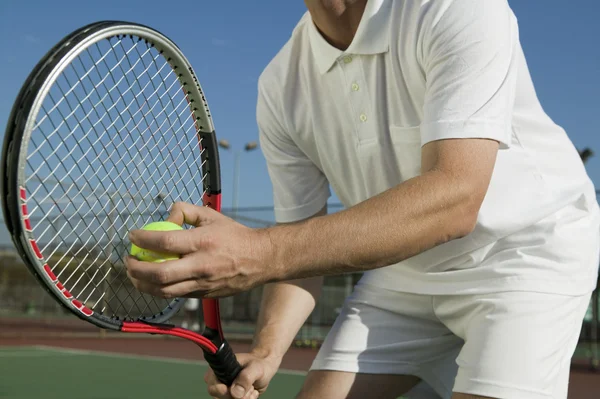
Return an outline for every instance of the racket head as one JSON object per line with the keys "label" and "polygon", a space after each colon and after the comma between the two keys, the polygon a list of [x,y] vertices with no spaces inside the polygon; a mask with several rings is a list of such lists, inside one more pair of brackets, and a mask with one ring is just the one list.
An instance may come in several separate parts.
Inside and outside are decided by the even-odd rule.
{"label": "racket head", "polygon": [[160,324],[170,319],[183,305],[183,299],[162,300],[138,292],[127,278],[123,260],[129,248],[127,232],[149,222],[164,219],[171,204],[180,201],[206,205],[220,211],[220,182],[218,152],[212,119],[203,91],[190,64],[174,42],[156,30],[140,24],[115,21],[102,21],[82,28],[68,35],[46,54],[29,75],[17,97],[8,121],[2,153],[2,207],[6,224],[16,248],[27,266],[45,288],[66,308],[79,317],[102,328],[120,330],[137,322]]}

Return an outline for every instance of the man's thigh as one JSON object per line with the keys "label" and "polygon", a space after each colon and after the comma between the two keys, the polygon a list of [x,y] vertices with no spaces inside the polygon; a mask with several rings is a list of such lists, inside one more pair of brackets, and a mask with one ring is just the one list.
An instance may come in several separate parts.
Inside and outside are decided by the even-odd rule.
{"label": "man's thigh", "polygon": [[296,399],[362,399],[367,398],[390,399],[395,399],[407,392],[420,382],[419,377],[403,375],[368,374],[333,371],[313,371],[309,372],[303,387]]}
{"label": "man's thigh", "polygon": [[[404,394],[418,381],[422,381],[409,393],[408,398],[439,398],[450,399],[457,368],[455,360],[462,346],[462,340],[450,332],[434,315],[432,296],[393,292],[364,284],[358,284],[353,293],[346,301],[340,314],[329,333],[311,368],[300,398],[321,397],[334,398],[358,397],[359,393],[370,392],[366,397],[394,398]],[[379,395],[372,394],[373,389],[381,390]]]}
{"label": "man's thigh", "polygon": [[435,313],[450,330],[465,341],[457,358],[458,370],[453,390],[459,393],[502,399],[520,398],[525,399],[566,399],[571,358],[576,347],[584,315],[589,305],[590,295],[576,297],[527,292],[507,292],[494,294],[434,297]]}

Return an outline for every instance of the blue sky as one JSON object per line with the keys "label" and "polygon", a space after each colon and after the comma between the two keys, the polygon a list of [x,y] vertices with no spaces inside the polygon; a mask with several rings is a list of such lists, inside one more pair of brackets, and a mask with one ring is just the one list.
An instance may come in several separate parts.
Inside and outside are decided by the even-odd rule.
{"label": "blue sky", "polygon": [[[181,0],[176,2],[149,0],[142,1],[2,0],[0,4],[0,69],[0,126],[3,131],[13,101],[24,79],[41,56],[63,36],[84,24],[105,19],[139,22],[156,28],[178,43],[196,70],[209,102],[219,138],[228,139],[235,149],[241,149],[246,142],[257,140],[255,113],[257,79],[262,70],[288,38],[294,26],[306,9],[302,0],[220,1]],[[600,3],[593,0],[578,0],[575,6],[560,0],[511,0],[511,5],[519,20],[522,41],[539,97],[548,114],[565,129],[578,147],[591,146],[599,155],[588,162],[588,170],[595,183],[600,185],[600,127],[597,121],[600,114],[600,48],[597,42],[600,32],[597,17],[600,13]],[[241,155],[240,206],[272,205],[269,177],[260,150]],[[231,204],[233,154],[224,151],[221,156],[225,207]]]}

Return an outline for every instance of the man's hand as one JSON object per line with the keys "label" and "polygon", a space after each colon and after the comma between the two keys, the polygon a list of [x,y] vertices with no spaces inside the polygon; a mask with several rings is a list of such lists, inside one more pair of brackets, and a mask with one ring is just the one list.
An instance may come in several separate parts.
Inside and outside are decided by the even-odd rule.
{"label": "man's hand", "polygon": [[131,231],[129,237],[131,242],[142,248],[159,252],[178,254],[181,258],[160,263],[142,262],[131,256],[126,257],[127,275],[138,290],[155,296],[167,298],[180,297],[219,297],[231,295],[271,281],[273,268],[268,265],[271,254],[271,243],[268,234],[260,229],[251,229],[209,208],[185,203],[175,203],[168,220],[180,225],[187,224],[195,226],[195,229],[163,232],[137,230]]}
{"label": "man's hand", "polygon": [[265,392],[271,380],[275,374],[281,362],[281,358],[274,358],[263,356],[257,353],[245,353],[236,355],[243,368],[238,376],[230,388],[219,382],[210,368],[205,375],[204,379],[208,386],[208,392],[212,397],[220,399],[257,399],[259,395]]}

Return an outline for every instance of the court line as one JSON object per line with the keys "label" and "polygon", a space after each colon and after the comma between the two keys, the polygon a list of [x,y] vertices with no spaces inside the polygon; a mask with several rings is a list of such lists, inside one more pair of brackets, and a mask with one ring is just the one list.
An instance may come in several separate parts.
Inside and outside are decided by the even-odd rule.
{"label": "court line", "polygon": [[[42,345],[34,345],[30,346],[25,346],[20,348],[32,348],[43,351],[75,355],[108,357],[115,358],[138,360],[144,360],[176,364],[199,365],[206,367],[208,367],[208,365],[205,361],[181,359],[155,356],[119,353],[89,350],[76,349]],[[301,376],[305,377],[307,373],[302,371],[286,369],[279,369],[276,373],[286,375]]]}
{"label": "court line", "polygon": [[75,356],[75,354],[65,353],[60,354],[54,353],[44,352],[36,351],[38,352],[24,351],[18,351],[14,350],[10,351],[4,350],[0,352],[0,358],[15,358],[36,357],[40,357],[63,356]]}

